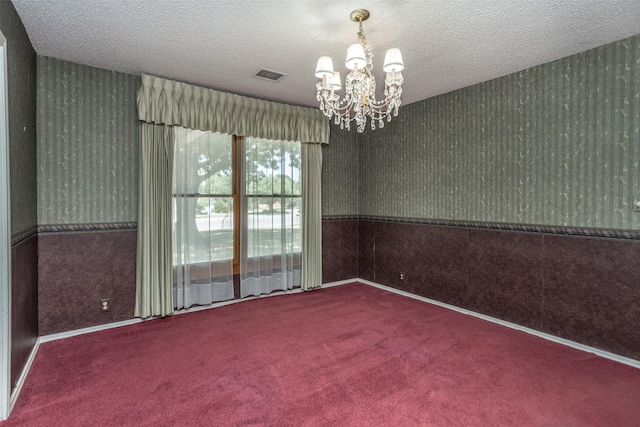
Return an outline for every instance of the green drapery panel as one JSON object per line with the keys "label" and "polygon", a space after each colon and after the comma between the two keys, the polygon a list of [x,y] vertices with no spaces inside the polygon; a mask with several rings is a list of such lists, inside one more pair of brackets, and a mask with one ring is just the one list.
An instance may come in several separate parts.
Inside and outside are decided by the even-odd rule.
{"label": "green drapery panel", "polygon": [[328,144],[329,140],[329,121],[319,109],[295,106],[252,98],[205,88],[158,77],[143,74],[141,88],[138,95],[139,120],[158,124],[175,125],[193,129],[276,140],[293,141]]}
{"label": "green drapery panel", "polygon": [[137,101],[141,130],[139,186],[138,254],[135,317],[164,316],[173,313],[172,286],[171,202],[174,134],[172,126],[275,140],[302,142],[303,175],[303,198],[303,267],[302,288],[306,290],[321,286],[322,279],[321,214],[321,174],[322,160],[321,145],[329,142],[330,122],[319,110],[250,98],[143,74]]}
{"label": "green drapery panel", "polygon": [[141,122],[139,184],[138,236],[137,253],[137,279],[135,309],[134,315],[138,317],[165,316],[173,313],[172,285],[171,206],[171,186],[173,163],[174,135],[172,127]]}
{"label": "green drapery panel", "polygon": [[322,286],[322,247],[321,188],[322,156],[322,148],[320,144],[302,144],[301,151],[302,165],[302,266],[301,288],[305,291]]}

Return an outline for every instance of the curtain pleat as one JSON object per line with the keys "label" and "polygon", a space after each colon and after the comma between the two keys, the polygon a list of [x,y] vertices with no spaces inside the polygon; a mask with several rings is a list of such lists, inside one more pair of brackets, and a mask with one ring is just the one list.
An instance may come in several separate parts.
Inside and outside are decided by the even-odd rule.
{"label": "curtain pleat", "polygon": [[302,107],[247,97],[200,87],[158,77],[143,74],[141,87],[138,94],[138,107],[140,120],[155,123],[243,136],[278,140],[319,143],[327,144],[329,140],[329,121],[319,109]]}
{"label": "curtain pleat", "polygon": [[152,316],[165,316],[173,312],[172,290],[171,239],[171,188],[174,142],[172,127],[145,123],[141,123],[140,144],[139,193],[136,287],[135,316],[145,318]]}
{"label": "curtain pleat", "polygon": [[301,289],[307,290],[322,286],[322,240],[321,195],[322,149],[320,144],[302,144],[301,154],[302,160],[302,267]]}

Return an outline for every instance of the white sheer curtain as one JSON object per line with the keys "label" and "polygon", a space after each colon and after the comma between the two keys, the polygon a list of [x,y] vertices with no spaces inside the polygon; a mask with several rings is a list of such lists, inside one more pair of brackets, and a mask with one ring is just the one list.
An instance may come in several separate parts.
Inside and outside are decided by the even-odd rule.
{"label": "white sheer curtain", "polygon": [[188,129],[174,126],[175,138],[173,181],[172,216],[173,281],[174,305],[176,309],[187,308],[195,304],[203,305],[218,301],[233,299],[233,224],[232,173],[232,136],[221,134]]}
{"label": "white sheer curtain", "polygon": [[299,142],[278,141],[255,138],[245,138],[241,187],[245,189],[242,206],[243,225],[241,231],[241,297],[269,293],[276,290],[285,290],[300,286],[301,278],[301,261],[302,241],[301,218],[301,146]]}

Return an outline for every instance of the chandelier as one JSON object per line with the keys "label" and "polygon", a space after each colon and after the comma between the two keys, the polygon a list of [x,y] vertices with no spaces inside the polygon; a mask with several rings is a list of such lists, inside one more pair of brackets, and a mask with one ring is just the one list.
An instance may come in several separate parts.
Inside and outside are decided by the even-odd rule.
{"label": "chandelier", "polygon": [[376,81],[372,74],[373,66],[373,48],[364,35],[362,24],[371,14],[365,9],[357,9],[350,13],[350,19],[359,24],[359,30],[357,34],[359,41],[348,48],[345,65],[349,71],[344,81],[345,95],[342,101],[336,91],[343,89],[339,71],[334,71],[332,58],[324,55],[318,59],[315,76],[323,81],[316,83],[317,93],[317,98],[320,103],[320,110],[343,129],[350,130],[350,122],[354,120],[359,133],[363,133],[367,123],[367,118],[371,119],[370,125],[372,130],[384,127],[384,120],[391,121],[392,115],[397,116],[401,100],[403,77],[401,72],[404,66],[400,50],[396,48],[387,50],[384,61],[383,70],[386,74],[384,91],[385,99],[378,101],[375,96],[376,88]]}

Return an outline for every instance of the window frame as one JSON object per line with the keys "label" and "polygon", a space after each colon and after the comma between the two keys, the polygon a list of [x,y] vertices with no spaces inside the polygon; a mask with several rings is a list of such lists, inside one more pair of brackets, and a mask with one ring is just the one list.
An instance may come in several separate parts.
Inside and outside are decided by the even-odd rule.
{"label": "window frame", "polygon": [[241,246],[240,241],[241,237],[242,219],[241,210],[242,196],[241,192],[242,164],[240,157],[244,147],[244,138],[237,135],[232,135],[232,188],[233,210],[233,258],[232,263],[234,275],[240,275],[240,263],[241,255],[240,250]]}
{"label": "window frame", "polygon": [[[241,232],[244,222],[242,216],[242,205],[248,202],[249,197],[265,197],[265,195],[249,195],[242,191],[243,173],[244,175],[242,156],[246,156],[245,149],[245,137],[238,135],[231,135],[231,194],[207,194],[203,193],[187,194],[171,194],[174,198],[178,196],[199,198],[204,197],[231,197],[233,206],[233,254],[232,265],[233,275],[239,275],[241,272],[241,260],[243,256],[241,249],[246,247],[246,241],[242,242],[241,239],[247,239]],[[196,267],[201,264],[203,265],[210,265],[212,269],[215,269],[215,264],[221,263],[221,261],[205,261],[201,263],[193,263]],[[274,268],[280,269],[281,257],[276,257],[273,261]],[[287,195],[273,194],[277,196],[288,198],[302,198],[302,193],[299,195]],[[301,264],[301,252],[296,252],[293,254],[297,264]],[[192,273],[193,278],[200,278],[196,268]],[[179,267],[174,265],[173,270]]]}

